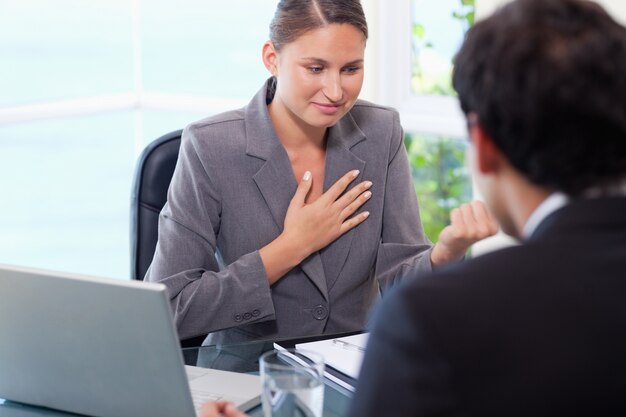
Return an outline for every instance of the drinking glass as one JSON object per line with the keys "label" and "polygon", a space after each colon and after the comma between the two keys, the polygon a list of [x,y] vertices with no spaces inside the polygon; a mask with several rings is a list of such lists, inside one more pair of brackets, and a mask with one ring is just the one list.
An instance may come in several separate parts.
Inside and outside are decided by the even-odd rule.
{"label": "drinking glass", "polygon": [[288,349],[290,350],[275,350],[264,353],[260,358],[260,370],[262,385],[262,400],[264,417],[322,417],[324,390],[323,378],[324,366],[323,358],[318,354],[306,351]]}

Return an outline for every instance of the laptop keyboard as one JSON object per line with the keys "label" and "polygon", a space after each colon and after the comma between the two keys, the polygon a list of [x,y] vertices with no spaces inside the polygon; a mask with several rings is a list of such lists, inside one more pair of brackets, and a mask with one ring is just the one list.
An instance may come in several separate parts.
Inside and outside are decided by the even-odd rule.
{"label": "laptop keyboard", "polygon": [[222,397],[221,395],[214,393],[200,391],[196,391],[192,390],[191,394],[195,410],[199,412],[201,405],[207,401],[216,401],[221,399]]}

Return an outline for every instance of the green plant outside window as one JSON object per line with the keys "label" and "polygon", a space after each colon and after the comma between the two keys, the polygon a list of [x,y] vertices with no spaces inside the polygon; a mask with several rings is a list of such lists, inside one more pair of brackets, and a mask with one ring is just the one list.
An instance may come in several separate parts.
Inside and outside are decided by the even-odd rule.
{"label": "green plant outside window", "polygon": [[[428,238],[435,243],[441,231],[449,222],[451,210],[472,198],[471,180],[465,165],[465,152],[469,144],[465,138],[458,138],[414,133],[405,135],[405,144],[409,157],[416,192],[420,206],[421,220]],[[454,95],[451,80],[454,54],[460,45],[464,34],[474,22],[475,10],[474,0],[448,0],[439,2],[439,20],[428,22],[419,20],[430,13],[434,3],[426,0],[413,0],[412,57],[412,93],[423,95]],[[443,37],[442,30],[457,34],[455,39],[450,39],[450,33]],[[439,40],[448,47],[437,48]],[[454,48],[451,41],[456,42]]]}
{"label": "green plant outside window", "polygon": [[472,195],[471,181],[464,163],[468,143],[465,139],[419,134],[406,134],[405,143],[409,157],[415,189],[420,207],[421,220],[427,237],[432,241],[436,241],[441,230],[449,223],[450,213],[452,209],[471,199]]}

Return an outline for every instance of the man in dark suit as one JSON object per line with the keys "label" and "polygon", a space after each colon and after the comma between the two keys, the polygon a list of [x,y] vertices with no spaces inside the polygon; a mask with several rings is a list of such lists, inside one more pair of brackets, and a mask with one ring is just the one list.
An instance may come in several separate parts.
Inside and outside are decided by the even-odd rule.
{"label": "man in dark suit", "polygon": [[516,0],[471,28],[457,57],[453,81],[468,122],[471,147],[468,160],[480,191],[505,232],[520,239],[523,244],[442,269],[424,279],[412,280],[383,299],[378,309],[350,415],[355,417],[382,416],[626,416],[626,31],[595,3],[577,0]]}

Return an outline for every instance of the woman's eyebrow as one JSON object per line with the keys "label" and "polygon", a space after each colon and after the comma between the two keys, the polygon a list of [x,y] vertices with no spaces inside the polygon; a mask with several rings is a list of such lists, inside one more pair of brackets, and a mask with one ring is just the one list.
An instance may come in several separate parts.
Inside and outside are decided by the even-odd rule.
{"label": "woman's eyebrow", "polygon": [[[318,63],[323,65],[327,65],[330,63],[329,62],[323,59],[314,57],[304,57],[300,59],[304,61],[305,61]],[[357,65],[363,64],[364,60],[365,59],[357,59],[344,64],[344,66]]]}

